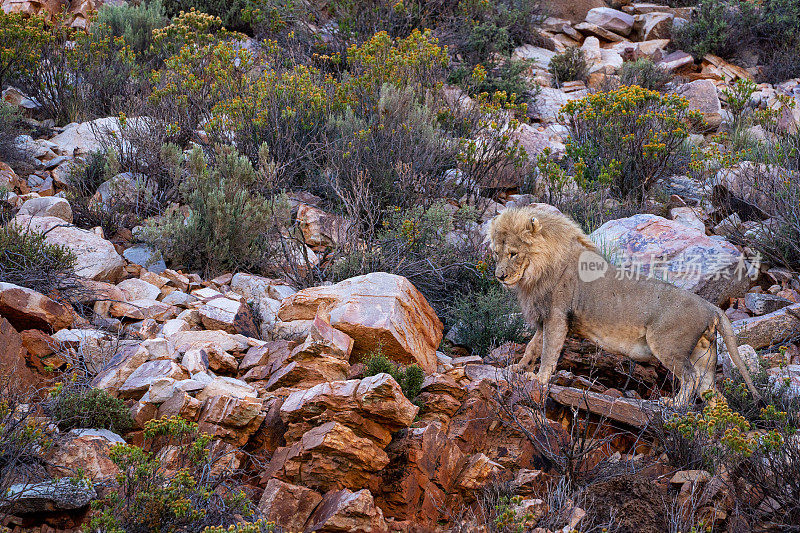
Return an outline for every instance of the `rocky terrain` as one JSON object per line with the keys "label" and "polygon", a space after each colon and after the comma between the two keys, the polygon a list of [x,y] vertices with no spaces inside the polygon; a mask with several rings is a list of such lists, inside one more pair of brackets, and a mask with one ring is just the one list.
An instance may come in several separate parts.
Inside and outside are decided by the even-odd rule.
{"label": "rocky terrain", "polygon": [[[469,334],[483,323],[449,311],[455,289],[445,267],[404,272],[403,264],[327,277],[344,249],[366,241],[366,233],[352,234],[358,190],[334,205],[321,188],[281,187],[285,206],[274,234],[301,244],[269,257],[285,275],[215,256],[201,267],[190,263],[207,250],[190,250],[179,258],[144,230],[159,216],[175,216],[185,228],[199,212],[185,189],[152,209],[139,207],[166,191],[152,167],[135,170],[120,156],[115,170],[87,193],[75,179],[115,138],[123,156],[142,117],[113,114],[70,123],[47,115],[42,102],[18,84],[6,83],[1,98],[29,129],[14,136],[15,155],[0,163],[0,199],[7,240],[0,239],[0,350],[3,400],[0,404],[0,516],[9,531],[194,531],[192,524],[241,531],[326,532],[615,531],[785,531],[798,515],[796,477],[800,448],[792,433],[800,387],[800,285],[793,249],[800,159],[789,149],[780,161],[736,144],[745,136],[753,146],[777,146],[800,130],[800,78],[763,83],[764,65],[706,54],[698,58],[676,47],[672,33],[696,17],[697,6],[672,7],[658,3],[587,1],[548,4],[534,34],[514,46],[506,61],[521,61],[530,90],[526,111],[507,106],[494,116],[509,121],[500,133],[515,142],[525,163],[503,169],[462,195],[424,188],[422,195],[442,200],[449,217],[466,206],[478,209],[470,223],[448,227],[441,243],[475,243],[479,254],[463,262],[485,283],[491,283],[491,259],[483,242],[487,220],[508,207],[544,202],[580,219],[578,205],[597,207],[590,236],[609,258],[653,266],[656,258],[667,279],[722,307],[733,323],[741,353],[769,397],[758,409],[737,388],[738,375],[723,349],[719,363],[720,404],[675,414],[663,410],[657,399],[674,393],[670,373],[657,362],[635,363],[570,338],[552,383],[544,392],[505,368],[522,356],[529,334],[494,333],[484,350]],[[660,94],[680,99],[701,125],[686,134],[686,172],[659,177],[638,199],[605,191],[585,190],[578,172],[552,170],[547,161],[574,161],[575,125],[564,117],[564,106],[614,91],[627,63],[646,58],[669,80]],[[11,244],[33,234],[31,258],[50,245],[73,258],[68,274],[50,283],[7,275],[25,261]],[[101,4],[2,0],[3,12],[54,18],[65,8],[63,26],[83,32]],[[213,116],[177,146],[178,174],[201,182],[191,165],[194,145],[212,153]],[[586,73],[578,80],[562,81],[552,63],[571,50],[580,50]],[[438,86],[465,113],[480,106],[481,96],[453,83]],[[335,9],[319,5],[314,30],[324,37],[334,33]],[[399,217],[401,240],[418,238],[424,215]],[[442,170],[463,185],[479,162],[457,159],[464,165]],[[113,405],[120,411],[100,426],[81,425]],[[233,256],[244,250],[246,235],[237,234],[227,243]],[[256,50],[258,39],[237,35],[237,47]],[[57,266],[30,267],[48,281]],[[78,422],[58,418],[74,402]],[[490,305],[486,315],[506,321],[504,310]],[[105,403],[82,404],[98,388]],[[791,243],[760,246],[769,235]],[[389,214],[372,225],[393,228]],[[389,240],[369,244],[385,252]],[[209,169],[225,156],[207,157]]]}

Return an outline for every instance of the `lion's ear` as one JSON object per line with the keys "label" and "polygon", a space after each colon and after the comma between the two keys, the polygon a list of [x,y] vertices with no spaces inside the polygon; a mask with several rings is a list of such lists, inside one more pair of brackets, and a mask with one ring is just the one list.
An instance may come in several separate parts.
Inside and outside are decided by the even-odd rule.
{"label": "lion's ear", "polygon": [[542,223],[541,225],[541,223],[534,215],[529,222],[529,228],[528,228],[531,233],[535,233],[541,230]]}

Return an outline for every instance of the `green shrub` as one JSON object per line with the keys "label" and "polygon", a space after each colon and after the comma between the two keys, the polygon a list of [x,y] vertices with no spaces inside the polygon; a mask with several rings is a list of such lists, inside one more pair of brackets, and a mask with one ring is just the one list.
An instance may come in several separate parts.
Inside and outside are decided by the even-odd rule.
{"label": "green shrub", "polygon": [[0,100],[0,161],[7,162],[20,161],[25,159],[28,154],[17,144],[16,138],[20,135],[26,133],[28,129],[24,124],[22,120],[22,116],[17,108]]}
{"label": "green shrub", "polygon": [[382,373],[389,374],[400,386],[404,394],[410,401],[414,402],[420,392],[425,375],[421,367],[416,364],[406,366],[400,365],[392,361],[379,349],[368,355],[364,360],[365,367],[364,374],[365,377],[372,376]]}
{"label": "green shrub", "polygon": [[496,347],[506,342],[523,343],[528,335],[528,329],[524,318],[514,296],[510,294],[494,282],[484,291],[472,292],[461,295],[454,303],[447,316],[447,321],[457,332],[455,336],[458,344],[471,348],[472,354],[483,356]]}
{"label": "green shrub", "polygon": [[494,68],[476,81],[473,75],[474,70],[465,65],[457,67],[451,71],[448,77],[448,81],[465,89],[469,94],[476,95],[483,93],[494,94],[499,92],[511,95],[517,95],[521,101],[533,104],[542,89],[539,85],[531,83],[527,77],[527,71],[531,62],[527,60],[513,60],[509,59]]}
{"label": "green shrub", "polygon": [[[392,206],[404,208],[415,206],[429,206],[432,199],[429,191],[437,190],[445,194],[449,191],[444,179],[445,171],[457,165],[457,145],[454,139],[443,132],[434,109],[429,104],[417,102],[416,93],[410,88],[400,89],[385,83],[380,90],[376,112],[362,118],[349,110],[328,120],[328,142],[324,156],[325,169],[337,190],[352,191],[362,177],[368,177],[367,185],[372,201],[361,206],[366,210],[382,210]],[[359,220],[370,217],[365,212],[353,213]]]}
{"label": "green shrub", "polygon": [[[86,530],[120,533],[135,531],[162,533],[173,531],[198,533],[208,526],[232,526],[236,522],[253,515],[253,506],[245,494],[229,485],[234,472],[224,466],[230,460],[213,453],[210,435],[199,433],[197,424],[175,417],[168,419],[155,419],[146,423],[143,434],[143,447],[130,444],[115,444],[109,448],[109,457],[119,469],[115,485],[100,499],[92,503],[93,512]],[[163,455],[161,451],[172,452]]]}
{"label": "green shrub", "polygon": [[578,47],[569,47],[565,52],[556,55],[551,59],[550,66],[550,71],[557,86],[569,81],[586,81],[588,74],[588,67],[582,49]]}
{"label": "green shrub", "polygon": [[689,22],[678,29],[673,37],[675,45],[699,59],[710,53],[726,58],[731,58],[739,51],[746,49],[754,44],[752,29],[756,22],[756,15],[753,5],[749,2],[742,0],[729,1],[725,0],[702,0],[698,5]]}
{"label": "green shrub", "polygon": [[763,76],[765,81],[777,83],[798,75],[800,71],[800,59],[795,52],[800,45],[800,4],[793,0],[767,0],[757,3],[744,0],[727,1],[719,0],[704,0],[699,3],[690,22],[679,29],[674,36],[675,45],[700,58],[710,53],[729,59],[735,59],[749,52],[756,54],[760,64],[765,65]]}
{"label": "green shrub", "polygon": [[67,297],[78,288],[74,269],[76,257],[67,247],[48,243],[43,234],[20,225],[9,223],[0,227],[0,280],[29,288],[46,295],[58,290],[62,297]]}
{"label": "green shrub", "polygon": [[38,61],[36,68],[26,70],[17,75],[19,86],[41,105],[42,114],[60,124],[108,116],[134,109],[148,91],[133,52],[121,38],[115,38],[112,34],[73,31],[66,22],[64,14],[57,14],[43,29],[36,43],[34,54]]}
{"label": "green shrub", "polygon": [[[256,36],[277,36],[294,30],[305,22],[311,19],[312,15],[305,4],[301,1],[295,0],[248,0],[242,15],[243,20],[249,24]],[[312,39],[312,35],[304,33],[303,38]]]}
{"label": "green shrub", "polygon": [[164,27],[169,23],[169,19],[165,16],[165,10],[160,0],[154,0],[149,2],[143,2],[137,5],[129,4],[114,5],[108,4],[102,5],[97,13],[97,17],[91,26],[91,31],[97,40],[106,40],[110,38],[122,38],[127,46],[131,48],[139,61],[147,60],[153,52],[153,31]]}
{"label": "green shrub", "polygon": [[181,186],[184,199],[190,211],[188,218],[179,212],[169,212],[148,222],[142,238],[160,250],[166,259],[189,268],[213,272],[245,270],[264,271],[277,256],[275,239],[281,237],[277,224],[288,221],[288,202],[281,196],[266,198],[250,190],[258,185],[258,174],[248,159],[233,150],[218,150],[211,164],[201,148],[195,147],[187,160],[188,176]]}
{"label": "green shrub", "polygon": [[620,80],[622,84],[627,86],[636,85],[650,90],[661,91],[664,87],[672,78],[670,73],[647,58],[640,58],[634,61],[628,61],[624,62],[620,72]]}
{"label": "green shrub", "polygon": [[602,92],[569,102],[561,109],[561,116],[569,131],[565,162],[573,169],[577,184],[585,188],[596,185],[610,185],[614,193],[621,198],[641,198],[661,178],[685,172],[689,162],[689,150],[685,143],[691,125],[701,119],[697,113],[688,111],[688,101],[674,95],[664,95],[634,85],[607,92]]}
{"label": "green shrub", "polygon": [[50,416],[54,419],[61,430],[66,431],[77,428],[107,429],[117,433],[124,433],[132,427],[133,423],[128,409],[123,401],[112,397],[104,390],[93,388],[85,388],[69,383],[60,385],[51,391],[51,402],[49,408]]}
{"label": "green shrub", "polygon": [[[6,498],[9,487],[34,479],[40,479],[44,465],[57,437],[57,430],[42,413],[39,403],[32,401],[36,394],[25,386],[18,377],[10,374],[0,377],[0,465],[0,493]],[[14,366],[5,368],[11,370]]]}

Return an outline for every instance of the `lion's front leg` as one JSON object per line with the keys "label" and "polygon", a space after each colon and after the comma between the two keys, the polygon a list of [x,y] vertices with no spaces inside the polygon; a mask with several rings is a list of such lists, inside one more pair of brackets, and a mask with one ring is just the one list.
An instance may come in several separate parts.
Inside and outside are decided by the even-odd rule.
{"label": "lion's front leg", "polygon": [[540,358],[542,350],[542,328],[538,328],[532,339],[527,344],[523,358],[521,359],[519,363],[511,365],[509,369],[514,372],[525,371]]}
{"label": "lion's front leg", "polygon": [[543,329],[543,339],[542,358],[540,368],[535,377],[542,386],[546,387],[556,368],[568,331],[568,322],[566,316],[554,313],[544,324]]}

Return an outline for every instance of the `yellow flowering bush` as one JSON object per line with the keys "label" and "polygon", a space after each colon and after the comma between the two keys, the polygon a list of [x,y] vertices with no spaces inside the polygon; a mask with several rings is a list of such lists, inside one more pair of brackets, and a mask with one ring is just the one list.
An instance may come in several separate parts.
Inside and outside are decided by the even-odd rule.
{"label": "yellow flowering bush", "polygon": [[5,84],[11,78],[36,68],[40,55],[40,47],[46,36],[44,18],[36,15],[32,16],[20,13],[10,13],[0,10],[0,90]]}
{"label": "yellow flowering bush", "polygon": [[374,104],[376,96],[381,86],[387,83],[419,90],[440,86],[443,78],[443,72],[449,61],[447,48],[439,46],[438,40],[430,30],[421,31],[414,29],[408,37],[395,41],[385,32],[378,32],[371,39],[360,46],[353,45],[348,50],[347,55],[349,70],[349,75],[345,77],[342,86],[346,101],[351,105],[361,107]]}
{"label": "yellow flowering bush", "polygon": [[684,142],[694,121],[699,120],[699,114],[688,110],[688,100],[674,95],[663,95],[634,85],[622,87],[613,91],[596,93],[568,103],[561,109],[560,116],[570,133],[567,144],[566,157],[568,164],[574,165],[581,161],[585,164],[585,175],[588,184],[599,181],[602,175],[610,178],[612,189],[622,197],[642,197],[659,179],[683,171],[688,163],[689,151]]}
{"label": "yellow flowering bush", "polygon": [[[103,32],[89,32],[72,29],[67,25],[65,14],[56,14],[45,24],[37,17],[30,17],[25,32],[9,20],[10,27],[0,29],[0,40],[4,33],[12,33],[17,27],[16,38],[20,41],[10,53],[11,65],[15,70],[15,83],[28,95],[41,104],[41,113],[59,124],[107,116],[134,104],[147,89],[140,84],[140,72],[133,52],[123,38]],[[0,79],[3,75],[4,51],[0,41]]]}
{"label": "yellow flowering bush", "polygon": [[[218,490],[231,473],[209,474],[209,469],[214,459],[211,453],[211,436],[199,432],[198,425],[177,417],[154,419],[145,424],[143,435],[143,447],[125,443],[110,446],[108,456],[119,470],[116,479],[116,485],[92,505],[94,512],[86,527],[87,531],[99,531],[118,533],[129,531],[201,531],[210,524],[233,524],[236,520],[253,515],[252,504],[243,492],[229,489]],[[175,453],[158,453],[173,449]]]}

